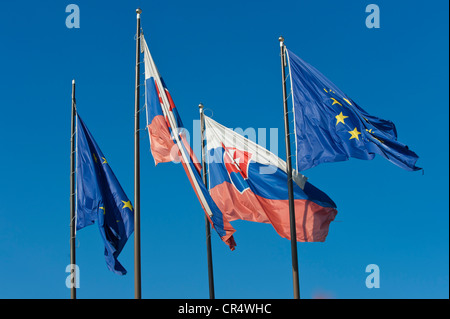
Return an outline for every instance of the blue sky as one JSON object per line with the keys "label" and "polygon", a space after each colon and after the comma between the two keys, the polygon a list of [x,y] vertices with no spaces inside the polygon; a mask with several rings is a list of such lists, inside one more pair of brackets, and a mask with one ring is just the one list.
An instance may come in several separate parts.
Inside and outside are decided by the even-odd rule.
{"label": "blue sky", "polygon": [[[288,48],[318,69],[368,112],[396,123],[400,140],[421,156],[417,164],[425,169],[425,174],[404,171],[379,156],[372,161],[355,160],[321,165],[304,172],[313,184],[328,194],[338,204],[338,214],[325,243],[298,243],[301,296],[308,298],[449,298],[449,193],[448,3],[413,1],[226,1],[52,1],[45,4],[26,0],[19,3],[2,2],[0,6],[0,172],[0,298],[70,298],[70,292],[65,285],[69,260],[69,185],[71,80],[76,78],[78,109],[129,197],[133,199],[133,162],[135,31],[135,8],[142,7],[142,26],[152,54],[188,129],[198,117],[198,104],[202,102],[215,120],[229,127],[278,128],[279,157],[285,158],[281,83],[278,36],[283,35]],[[141,167],[142,294],[144,298],[208,298],[208,286],[203,212],[181,166],[169,163],[154,167],[147,134],[143,129]],[[237,248],[232,253],[214,232],[212,237],[216,298],[293,298],[290,242],[278,236],[270,225],[239,221],[234,223]],[[130,273],[122,277],[109,272],[104,261],[103,245],[96,225],[78,232],[77,262],[80,268],[79,298],[134,298],[133,236],[118,259]],[[372,2],[380,6],[381,29],[367,29],[365,7]],[[67,29],[65,7],[75,2],[81,10],[80,29]],[[366,289],[366,267],[376,263],[380,269],[380,288]]]}

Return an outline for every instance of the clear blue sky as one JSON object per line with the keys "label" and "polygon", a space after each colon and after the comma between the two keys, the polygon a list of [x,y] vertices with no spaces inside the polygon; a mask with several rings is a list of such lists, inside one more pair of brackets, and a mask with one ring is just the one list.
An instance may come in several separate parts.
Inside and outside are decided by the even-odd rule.
{"label": "clear blue sky", "polygon": [[[48,1],[44,3],[26,0],[19,3],[1,1],[0,8],[0,298],[70,298],[70,291],[65,287],[66,267],[69,262],[69,185],[71,80],[76,77],[78,109],[129,197],[133,199],[133,175],[134,83],[136,7],[143,8],[142,25],[153,56],[188,129],[197,117],[200,102],[213,111],[213,118],[228,127],[278,128],[279,156],[285,158],[278,35],[284,35],[288,48],[321,71],[369,113],[393,121],[397,126],[399,138],[420,156],[418,166],[424,167],[426,173],[404,171],[379,156],[372,161],[353,160],[319,166],[305,172],[311,182],[329,195],[338,205],[338,214],[325,243],[298,243],[301,296],[305,298],[449,298],[449,81],[448,2],[398,1],[210,1]],[[208,286],[203,212],[181,166],[170,163],[154,167],[146,131],[142,131],[142,185],[142,289],[144,298],[208,298]],[[237,249],[232,253],[213,232],[213,259],[217,298],[293,298],[290,242],[278,236],[270,225],[235,221]],[[130,273],[122,277],[107,271],[103,253],[103,245],[96,225],[78,232],[77,262],[80,267],[81,287],[78,291],[78,298],[134,298],[133,236],[118,259]],[[379,4],[381,14],[381,29],[367,29],[365,7],[371,3]],[[77,3],[81,11],[80,29],[66,29],[66,5]],[[365,285],[367,264],[377,264],[380,269],[380,288],[368,289]]]}

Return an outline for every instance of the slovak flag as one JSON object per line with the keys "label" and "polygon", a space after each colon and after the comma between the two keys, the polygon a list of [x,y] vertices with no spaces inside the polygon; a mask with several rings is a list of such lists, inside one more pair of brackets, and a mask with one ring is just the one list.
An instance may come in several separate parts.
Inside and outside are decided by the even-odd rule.
{"label": "slovak flag", "polygon": [[211,197],[204,183],[200,174],[201,170],[201,166],[194,154],[187,141],[182,122],[174,103],[167,88],[156,67],[144,38],[142,37],[142,46],[144,50],[145,76],[145,92],[147,115],[147,126],[149,134],[152,154],[156,164],[166,162],[181,162],[204,211],[210,222],[223,241],[233,250],[236,244],[232,235],[235,231]]}
{"label": "slovak flag", "polygon": [[[286,163],[281,159],[266,149],[205,116],[205,129],[208,153],[209,182],[210,194],[222,212],[229,221],[242,220],[271,224],[279,235],[290,240],[289,202],[287,182]],[[324,193],[309,183],[305,177],[294,171],[294,195],[297,241],[304,242],[324,242],[327,236],[330,222],[334,220],[337,212],[335,203]]]}

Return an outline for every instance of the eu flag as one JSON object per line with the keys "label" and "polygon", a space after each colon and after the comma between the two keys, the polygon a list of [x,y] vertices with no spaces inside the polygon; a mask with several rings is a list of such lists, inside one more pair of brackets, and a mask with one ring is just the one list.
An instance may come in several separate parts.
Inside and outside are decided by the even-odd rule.
{"label": "eu flag", "polygon": [[421,168],[414,166],[419,157],[405,145],[397,141],[397,133],[394,123],[378,118],[367,113],[317,70],[290,51],[286,49],[289,62],[293,100],[297,155],[297,169],[301,171],[311,168],[321,163],[343,161],[347,160],[351,157],[366,160],[372,160],[377,153],[381,155],[399,167],[411,171],[420,170]]}
{"label": "eu flag", "polygon": [[127,241],[134,229],[134,214],[132,205],[122,188],[110,167],[105,157],[87,128],[81,118],[77,114],[77,143],[76,156],[77,170],[76,189],[77,205],[76,212],[77,230],[78,230],[97,222],[101,236],[105,245],[105,257],[108,268],[115,273],[123,275],[127,272],[117,259]]}

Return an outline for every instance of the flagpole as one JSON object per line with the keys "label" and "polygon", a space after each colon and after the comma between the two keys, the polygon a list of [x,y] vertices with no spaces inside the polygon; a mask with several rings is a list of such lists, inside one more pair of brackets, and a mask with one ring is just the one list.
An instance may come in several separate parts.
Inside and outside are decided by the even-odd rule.
{"label": "flagpole", "polygon": [[300,299],[299,277],[298,272],[297,240],[296,235],[295,214],[294,197],[293,190],[292,169],[290,145],[289,122],[287,100],[286,87],[285,64],[285,52],[284,39],[281,35],[279,39],[280,44],[281,60],[282,81],[283,93],[284,120],[285,126],[286,161],[286,170],[288,178],[287,182],[288,184],[289,206],[290,226],[291,248],[293,279],[294,295],[294,299]]}
{"label": "flagpole", "polygon": [[75,193],[75,121],[76,111],[75,88],[75,79],[72,82],[72,94],[71,117],[71,155],[70,164],[71,168],[70,183],[70,244],[70,253],[71,275],[72,282],[71,291],[71,299],[76,299],[76,280],[75,276],[77,275],[75,266],[76,262],[75,247],[76,232],[75,207],[76,194]]}
{"label": "flagpole", "polygon": [[134,162],[134,225],[135,252],[134,250],[135,258],[134,262],[135,280],[135,299],[141,299],[141,262],[140,231],[140,157],[139,132],[140,125],[139,121],[140,101],[140,30],[140,15],[142,11],[140,8],[136,9],[137,17],[136,48],[136,67],[135,98],[135,134],[134,143],[135,147]]}
{"label": "flagpole", "polygon": [[[211,238],[211,234],[210,223],[206,215],[205,216],[206,238],[207,253],[208,271],[209,287],[209,291],[210,299],[215,299],[214,281],[213,270],[212,257]],[[199,104],[200,113],[201,129],[201,137],[202,157],[202,161],[203,181],[206,187],[207,185],[207,176],[205,158],[205,141],[204,132],[205,128],[203,108],[204,108],[203,104]]]}

